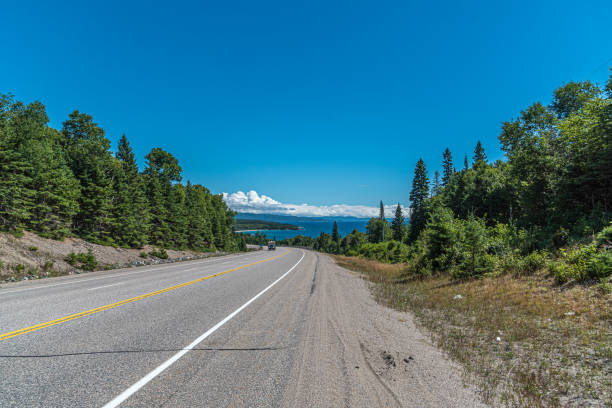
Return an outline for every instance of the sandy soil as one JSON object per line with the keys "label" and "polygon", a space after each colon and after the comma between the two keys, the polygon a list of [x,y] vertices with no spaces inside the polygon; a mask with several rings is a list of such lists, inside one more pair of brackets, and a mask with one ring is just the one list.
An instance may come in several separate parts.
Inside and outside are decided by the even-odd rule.
{"label": "sandy soil", "polygon": [[291,382],[286,393],[284,406],[306,407],[484,407],[475,391],[463,386],[459,369],[414,326],[412,315],[389,309],[375,302],[369,291],[368,284],[354,273],[339,267],[327,256],[317,255],[319,259],[313,282],[313,298],[308,315],[305,339],[300,347],[300,356],[293,368]]}
{"label": "sandy soil", "polygon": [[[165,261],[149,256],[145,260],[139,256],[141,252],[149,252],[155,248],[148,245],[141,249],[133,249],[117,248],[95,244],[76,238],[67,238],[62,241],[42,238],[35,234],[25,231],[23,237],[17,238],[7,233],[0,233],[0,281],[9,280],[17,275],[21,279],[23,274],[29,275],[44,276],[41,272],[47,262],[55,273],[69,273],[77,270],[63,260],[71,252],[78,253],[92,251],[101,269],[108,265],[116,267],[134,266],[152,263],[160,263]],[[168,261],[187,260],[215,254],[205,254],[188,251],[179,251],[167,250],[169,257]],[[23,272],[16,275],[15,270],[15,265],[23,265]]]}

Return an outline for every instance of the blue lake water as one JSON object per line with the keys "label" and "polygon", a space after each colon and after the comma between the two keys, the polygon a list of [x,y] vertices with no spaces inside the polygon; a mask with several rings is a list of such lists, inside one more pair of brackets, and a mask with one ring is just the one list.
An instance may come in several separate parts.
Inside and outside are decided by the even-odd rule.
{"label": "blue lake water", "polygon": [[[280,240],[293,237],[300,235],[314,237],[318,237],[322,231],[331,235],[332,232],[334,220],[324,219],[306,220],[305,219],[287,221],[302,228],[301,230],[271,230],[261,231],[259,232],[265,234],[268,239],[273,239]],[[355,229],[362,232],[366,232],[367,219],[352,219],[350,220],[337,220],[339,234],[343,237],[351,232]],[[244,233],[255,235],[256,231],[249,231]]]}

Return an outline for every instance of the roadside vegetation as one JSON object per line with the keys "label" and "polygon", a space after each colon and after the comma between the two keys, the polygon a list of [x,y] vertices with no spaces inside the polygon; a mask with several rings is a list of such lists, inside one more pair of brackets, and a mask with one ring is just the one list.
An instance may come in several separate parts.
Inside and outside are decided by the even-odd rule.
{"label": "roadside vegetation", "polygon": [[214,195],[204,186],[190,183],[182,184],[182,170],[177,159],[170,153],[155,147],[145,156],[146,167],[140,172],[131,147],[125,135],[120,138],[115,154],[110,149],[111,144],[104,131],[89,115],[76,111],[72,112],[59,130],[50,127],[45,107],[41,102],[24,103],[15,99],[12,95],[0,95],[0,231],[10,232],[18,238],[25,229],[46,238],[61,239],[68,237],[79,237],[92,243],[127,248],[141,248],[146,245],[153,245],[160,248],[203,251],[217,250],[228,252],[247,249],[243,238],[232,232],[234,214],[225,204],[221,195]]}
{"label": "roadside vegetation", "polygon": [[503,123],[499,139],[507,160],[489,163],[483,145],[477,141],[471,161],[466,154],[460,169],[456,169],[450,149],[443,150],[441,172],[435,171],[432,183],[423,159],[416,163],[410,196],[410,222],[406,225],[403,209],[398,205],[391,223],[387,221],[381,201],[380,216],[369,220],[365,233],[355,231],[341,238],[336,228],[315,238],[299,236],[277,243],[281,245],[300,246],[334,254],[341,265],[363,272],[376,284],[377,298],[393,307],[411,310],[445,351],[462,363],[479,385],[487,401],[509,406],[612,406],[612,104],[612,75],[605,88],[589,82],[568,83],[555,90],[549,106],[536,102],[509,121]]}
{"label": "roadside vegetation", "polygon": [[404,264],[389,264],[357,257],[334,256],[340,266],[360,272],[373,283],[373,292],[378,301],[399,310],[412,312],[418,323],[430,333],[435,343],[465,368],[465,380],[477,387],[485,401],[496,406],[521,407],[612,406],[612,298],[603,295],[597,286],[572,285],[561,288],[544,268],[530,273],[505,274],[478,279],[457,281],[446,275],[438,274],[425,279],[405,279],[412,266]]}

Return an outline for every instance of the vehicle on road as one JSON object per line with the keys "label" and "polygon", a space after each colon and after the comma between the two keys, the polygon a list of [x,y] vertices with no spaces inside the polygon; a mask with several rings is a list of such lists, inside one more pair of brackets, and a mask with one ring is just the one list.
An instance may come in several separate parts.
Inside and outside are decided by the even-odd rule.
{"label": "vehicle on road", "polygon": [[268,244],[268,250],[275,250],[276,248],[276,242],[274,241],[269,241]]}

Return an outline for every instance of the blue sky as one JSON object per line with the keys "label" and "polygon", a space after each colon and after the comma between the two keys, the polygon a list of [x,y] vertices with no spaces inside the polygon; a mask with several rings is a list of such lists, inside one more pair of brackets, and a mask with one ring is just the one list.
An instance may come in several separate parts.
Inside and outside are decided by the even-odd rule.
{"label": "blue sky", "polygon": [[254,190],[279,202],[328,206],[342,204],[376,206],[379,200],[407,203],[415,162],[422,156],[431,172],[440,166],[442,149],[449,146],[459,166],[466,151],[469,155],[480,138],[490,159],[502,158],[497,141],[500,125],[537,99],[549,103],[552,90],[564,82],[588,79],[605,82],[612,59],[612,2],[603,1],[420,2],[354,1],[324,1],[128,2],[4,2],[0,16],[1,53],[0,92],[10,92],[23,101],[41,100],[46,105],[53,125],[58,127],[74,108],[90,113],[114,143],[125,132],[141,160],[151,147],[161,147],[175,154],[184,169],[184,178],[207,186],[215,193]]}

